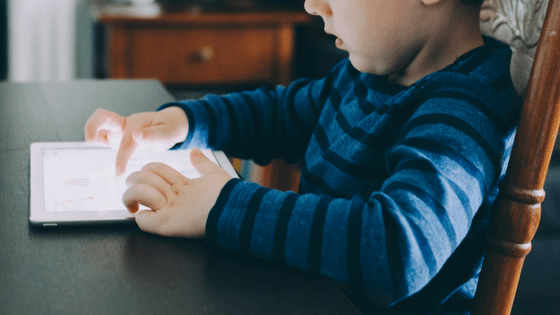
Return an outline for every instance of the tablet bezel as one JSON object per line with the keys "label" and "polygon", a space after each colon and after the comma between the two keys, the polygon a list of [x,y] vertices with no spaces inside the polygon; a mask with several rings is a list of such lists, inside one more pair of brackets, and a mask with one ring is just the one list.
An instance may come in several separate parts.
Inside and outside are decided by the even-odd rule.
{"label": "tablet bezel", "polygon": [[[112,224],[118,224],[134,223],[134,216],[126,210],[79,211],[57,211],[55,212],[47,211],[45,206],[43,172],[43,149],[94,149],[96,148],[107,149],[106,147],[97,147],[88,145],[83,142],[37,142],[30,145],[30,205],[29,220],[32,225],[43,227],[68,226],[83,225]],[[211,151],[219,165],[233,177],[238,178],[238,175],[230,161],[223,151]]]}

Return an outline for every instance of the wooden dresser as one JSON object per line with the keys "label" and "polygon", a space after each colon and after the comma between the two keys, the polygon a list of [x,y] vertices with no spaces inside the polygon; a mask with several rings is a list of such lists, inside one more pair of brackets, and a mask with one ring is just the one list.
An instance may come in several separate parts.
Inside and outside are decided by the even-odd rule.
{"label": "wooden dresser", "polygon": [[201,6],[168,7],[157,4],[146,6],[123,5],[106,0],[100,0],[91,2],[91,8],[97,23],[103,26],[105,42],[104,69],[109,78],[156,78],[166,85],[177,85],[182,86],[228,84],[288,84],[292,78],[292,67],[296,24],[311,22],[311,17],[303,11],[296,11],[252,8],[244,9],[213,8],[207,11]]}

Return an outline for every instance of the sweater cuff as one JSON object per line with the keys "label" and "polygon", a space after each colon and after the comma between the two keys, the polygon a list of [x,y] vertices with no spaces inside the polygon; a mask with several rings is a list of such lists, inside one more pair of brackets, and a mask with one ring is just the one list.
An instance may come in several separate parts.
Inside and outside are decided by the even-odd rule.
{"label": "sweater cuff", "polygon": [[237,178],[231,178],[222,189],[217,199],[215,204],[210,211],[207,220],[205,229],[207,239],[210,244],[215,246],[219,246],[218,237],[218,222],[221,216],[222,212],[226,206],[232,192],[237,185],[243,181]]}
{"label": "sweater cuff", "polygon": [[161,106],[156,110],[159,111],[172,106],[177,106],[184,110],[188,120],[189,128],[188,134],[184,142],[178,143],[170,149],[185,149],[197,147],[200,148],[208,148],[206,140],[208,137],[208,114],[206,110],[203,106],[196,106],[196,102],[192,100],[187,100],[185,101],[167,103]]}

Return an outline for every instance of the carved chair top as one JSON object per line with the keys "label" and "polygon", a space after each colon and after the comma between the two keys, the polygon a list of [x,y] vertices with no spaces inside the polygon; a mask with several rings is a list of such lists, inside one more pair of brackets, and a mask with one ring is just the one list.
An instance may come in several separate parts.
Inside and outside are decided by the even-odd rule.
{"label": "carved chair top", "polygon": [[483,34],[496,38],[501,41],[508,44],[512,47],[513,53],[511,68],[512,78],[517,89],[520,95],[524,96],[529,75],[543,23],[548,3],[548,0],[486,0],[482,6],[481,15],[481,26]]}

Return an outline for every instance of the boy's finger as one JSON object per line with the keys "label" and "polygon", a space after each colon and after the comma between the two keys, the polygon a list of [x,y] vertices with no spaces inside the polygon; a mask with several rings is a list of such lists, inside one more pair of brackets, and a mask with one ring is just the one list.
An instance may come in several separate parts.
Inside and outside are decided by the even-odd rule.
{"label": "boy's finger", "polygon": [[162,125],[156,125],[144,127],[140,130],[134,134],[134,138],[137,143],[143,148],[147,148],[154,151],[164,151],[169,149],[174,143],[172,145],[173,139],[174,140],[172,136],[170,136],[169,126]]}
{"label": "boy's finger", "polygon": [[131,157],[137,149],[137,144],[134,140],[131,133],[125,130],[119,148],[117,152],[116,161],[116,176],[120,176],[126,172],[127,164]]}
{"label": "boy's finger", "polygon": [[142,128],[142,129],[138,136],[140,136],[138,138],[147,143],[163,141],[165,137],[164,138],[166,129],[161,125],[153,125]]}
{"label": "boy's finger", "polygon": [[140,212],[136,214],[135,219],[138,226],[141,230],[150,233],[154,234],[163,235],[162,230],[165,220],[165,216],[155,211],[151,211],[145,210]]}
{"label": "boy's finger", "polygon": [[166,195],[171,191],[171,186],[161,177],[150,171],[141,170],[141,171],[135,172],[129,175],[126,180],[126,183],[128,187],[135,185],[144,184],[148,185],[156,189],[162,193],[162,194]]}
{"label": "boy's finger", "polygon": [[102,122],[101,123],[99,115],[100,116],[102,111],[101,109],[97,109],[88,119],[86,122],[84,129],[85,141],[87,142],[95,140],[97,137],[100,126]]}
{"label": "boy's finger", "polygon": [[105,129],[108,130],[122,130],[124,127],[125,118],[113,112],[108,111],[103,109],[97,109],[89,118],[86,123],[84,129],[85,140],[87,143],[100,142],[104,143],[104,139],[101,136],[101,131]]}
{"label": "boy's finger", "polygon": [[162,163],[154,162],[145,165],[142,169],[144,171],[148,171],[153,173],[159,176],[169,184],[172,185],[179,183],[183,183],[188,179],[178,171],[168,165]]}
{"label": "boy's finger", "polygon": [[153,210],[158,210],[163,207],[167,204],[167,197],[155,188],[145,184],[137,184],[139,185],[134,185],[128,188],[123,195],[122,199],[123,203],[130,213],[134,213],[138,212],[139,207],[139,203]]}
{"label": "boy's finger", "polygon": [[199,148],[193,148],[190,155],[191,162],[195,168],[200,174],[201,176],[207,174],[213,173],[217,170],[220,170],[220,167],[209,159],[209,158],[205,156]]}
{"label": "boy's finger", "polygon": [[105,146],[105,147],[109,146],[108,135],[107,131],[108,130],[102,129],[98,131],[96,136],[86,135],[85,140],[86,144],[90,145]]}

